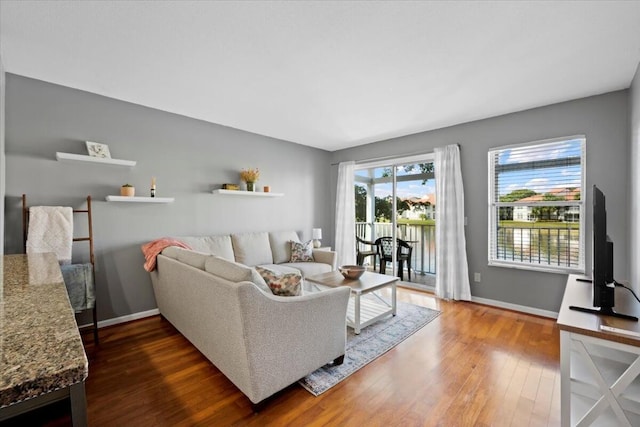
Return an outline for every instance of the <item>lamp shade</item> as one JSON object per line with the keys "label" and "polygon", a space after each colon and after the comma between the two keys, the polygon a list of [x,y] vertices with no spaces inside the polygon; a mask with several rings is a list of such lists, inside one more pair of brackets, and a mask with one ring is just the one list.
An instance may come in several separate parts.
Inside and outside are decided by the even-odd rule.
{"label": "lamp shade", "polygon": [[313,228],[312,231],[312,239],[322,239],[322,229],[320,228]]}

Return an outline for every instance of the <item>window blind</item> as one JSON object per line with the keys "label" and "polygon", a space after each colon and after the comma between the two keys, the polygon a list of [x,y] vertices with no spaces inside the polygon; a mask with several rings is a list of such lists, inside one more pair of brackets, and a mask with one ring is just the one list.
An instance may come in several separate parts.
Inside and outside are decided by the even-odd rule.
{"label": "window blind", "polygon": [[585,189],[584,170],[585,136],[575,136],[492,149],[488,152],[489,170],[489,264],[561,272],[584,272],[584,201]]}

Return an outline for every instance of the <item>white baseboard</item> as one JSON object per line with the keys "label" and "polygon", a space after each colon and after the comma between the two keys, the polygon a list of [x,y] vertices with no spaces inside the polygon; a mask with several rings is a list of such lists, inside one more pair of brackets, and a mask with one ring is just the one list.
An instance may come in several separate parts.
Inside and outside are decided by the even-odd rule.
{"label": "white baseboard", "polygon": [[539,309],[521,305],[508,303],[501,301],[476,297],[472,296],[472,301],[477,303],[511,310],[539,316],[557,319],[559,313],[546,310]]}
{"label": "white baseboard", "polygon": [[[472,301],[480,304],[517,311],[549,318],[557,319],[559,313],[550,311],[494,300],[476,297],[472,297]],[[102,328],[132,321],[160,314],[159,309],[155,309],[145,311],[110,319],[104,320],[98,322],[98,328]],[[418,289],[424,290],[424,288],[435,293],[435,288],[428,286],[422,286]],[[93,326],[90,324],[86,324],[84,325],[80,325],[80,328]]]}
{"label": "white baseboard", "polygon": [[[102,328],[132,321],[160,314],[159,309],[156,308],[151,310],[145,311],[110,319],[104,320],[98,322],[98,328]],[[81,328],[86,327],[90,327],[93,325],[90,323],[88,324],[78,326]]]}
{"label": "white baseboard", "polygon": [[[495,307],[507,309],[549,318],[557,319],[559,313],[526,306],[508,303],[501,301],[477,297],[472,296],[472,301],[477,303]],[[403,287],[421,290],[426,290],[435,294],[435,287],[427,285],[414,285],[409,282],[401,282]]]}

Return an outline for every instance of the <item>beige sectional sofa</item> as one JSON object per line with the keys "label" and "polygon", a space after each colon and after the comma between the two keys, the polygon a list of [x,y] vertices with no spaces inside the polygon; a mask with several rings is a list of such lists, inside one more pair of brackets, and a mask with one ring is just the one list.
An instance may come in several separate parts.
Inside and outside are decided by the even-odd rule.
{"label": "beige sectional sofa", "polygon": [[290,240],[299,240],[296,232],[277,232],[273,233],[251,233],[202,237],[183,237],[178,239],[188,244],[193,250],[171,247],[165,249],[157,258],[157,270],[150,272],[154,291],[160,313],[169,321],[256,405],[268,397],[329,362],[342,363],[346,341],[346,312],[350,289],[343,287],[285,297],[273,295],[253,266],[261,265],[280,272],[299,271],[306,276],[335,269],[335,253],[330,251],[314,251],[314,262],[290,263],[287,248]]}
{"label": "beige sectional sofa", "polygon": [[259,265],[274,269],[280,272],[293,272],[298,271],[304,276],[308,276],[336,270],[336,252],[330,251],[313,249],[314,262],[290,262],[291,256],[290,241],[301,242],[295,231],[281,231],[279,232],[267,232],[245,233],[227,235],[196,237],[178,237],[177,239],[187,244],[195,251],[210,254],[215,254],[225,259],[253,267]]}

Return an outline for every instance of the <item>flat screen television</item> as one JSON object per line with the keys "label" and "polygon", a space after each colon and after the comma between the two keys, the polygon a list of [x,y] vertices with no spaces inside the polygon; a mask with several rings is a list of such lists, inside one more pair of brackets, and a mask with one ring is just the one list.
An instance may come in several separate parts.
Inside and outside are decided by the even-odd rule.
{"label": "flat screen television", "polygon": [[607,233],[607,223],[606,200],[604,194],[595,184],[593,187],[593,264],[592,262],[593,273],[592,278],[593,308],[570,306],[571,309],[592,313],[617,317],[625,319],[638,321],[637,317],[619,313],[614,311],[615,303],[615,289],[616,283],[614,278],[613,267],[614,262],[613,251],[613,243]]}

